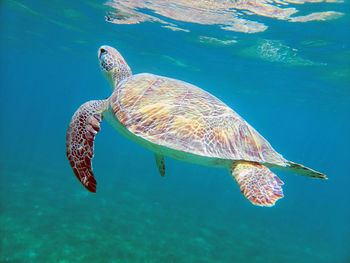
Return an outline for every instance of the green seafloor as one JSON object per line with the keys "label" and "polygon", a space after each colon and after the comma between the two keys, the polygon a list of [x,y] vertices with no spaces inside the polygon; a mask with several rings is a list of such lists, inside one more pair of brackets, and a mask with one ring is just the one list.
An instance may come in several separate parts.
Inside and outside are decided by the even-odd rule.
{"label": "green seafloor", "polygon": [[[224,262],[295,263],[350,263],[350,151],[350,35],[349,2],[304,4],[304,11],[335,10],[345,14],[337,20],[294,23],[255,16],[256,20],[269,26],[266,31],[254,34],[225,31],[216,26],[175,21],[181,26],[188,28],[191,32],[173,31],[151,22],[128,25],[119,25],[106,22],[104,17],[110,8],[101,1],[54,1],[4,0],[0,4],[0,262],[23,263],[125,262],[194,263]],[[100,72],[97,60],[97,49],[104,44],[114,46],[122,53],[134,73],[148,72],[183,80],[209,91],[235,110],[263,135],[275,149],[289,159],[325,173],[329,180],[316,180],[279,171],[275,171],[284,182],[284,196],[272,209],[254,206],[241,195],[238,187],[227,171],[185,163],[166,158],[166,178],[159,176],[152,153],[126,139],[105,122],[96,138],[93,165],[98,187],[96,195],[86,191],[76,179],[65,156],[65,137],[70,118],[79,106],[88,100],[108,98],[111,93],[109,85]]]}

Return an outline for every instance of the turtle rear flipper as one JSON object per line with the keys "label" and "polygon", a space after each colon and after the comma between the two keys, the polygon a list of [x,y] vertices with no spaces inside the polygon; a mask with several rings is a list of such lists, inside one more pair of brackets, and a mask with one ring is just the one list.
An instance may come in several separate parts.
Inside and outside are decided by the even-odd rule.
{"label": "turtle rear flipper", "polygon": [[273,206],[277,200],[283,197],[283,192],[281,186],[283,183],[280,179],[265,166],[259,164],[247,162],[238,162],[233,164],[231,174],[236,181],[239,185],[240,189],[243,194],[249,201],[255,205],[262,206]]}
{"label": "turtle rear flipper", "polygon": [[100,123],[102,120],[102,113],[106,108],[107,100],[96,100],[94,101],[90,101],[80,106],[73,116],[68,129],[66,139],[66,153],[71,166],[77,178],[85,187],[85,188],[91,192],[96,192],[96,185],[97,183],[93,175],[91,161],[93,157],[94,141],[95,136],[100,129]]}
{"label": "turtle rear flipper", "polygon": [[282,166],[272,167],[274,168],[282,170],[296,174],[302,175],[314,178],[325,179],[327,179],[326,175],[323,174],[319,172],[313,170],[300,164],[295,163],[290,161],[288,161],[287,164],[287,166]]}

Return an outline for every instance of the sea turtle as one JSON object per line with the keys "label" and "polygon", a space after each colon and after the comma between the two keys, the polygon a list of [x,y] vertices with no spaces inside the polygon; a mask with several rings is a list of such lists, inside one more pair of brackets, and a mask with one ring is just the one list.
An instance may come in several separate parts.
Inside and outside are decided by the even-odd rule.
{"label": "sea turtle", "polygon": [[277,168],[312,177],[326,179],[325,175],[287,160],[274,150],[271,146],[260,134],[232,109],[211,94],[191,84],[178,80],[147,73],[133,75],[127,63],[117,50],[108,46],[101,46],[98,51],[98,58],[103,72],[109,81],[113,91],[111,96],[104,100],[94,100],[85,103],[76,111],[69,125],[66,140],[67,157],[77,178],[90,192],[96,192],[96,181],[93,175],[91,163],[95,136],[100,129],[100,123],[103,117],[123,135],[153,152],[160,174],[165,175],[164,155],[182,161],[210,166],[226,168],[239,185],[241,191],[252,204],[263,206],[273,206],[277,200],[283,197],[282,187],[283,183],[269,168]]}

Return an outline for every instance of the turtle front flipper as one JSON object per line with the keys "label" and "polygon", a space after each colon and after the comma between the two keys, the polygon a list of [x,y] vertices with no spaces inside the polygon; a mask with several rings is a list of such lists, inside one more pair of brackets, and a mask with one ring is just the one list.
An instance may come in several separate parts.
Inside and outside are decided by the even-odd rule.
{"label": "turtle front flipper", "polygon": [[236,181],[239,185],[240,189],[243,194],[249,201],[255,205],[262,206],[273,206],[277,200],[283,197],[283,192],[281,186],[283,183],[279,178],[266,167],[262,165],[254,163],[246,162],[235,162],[232,167],[231,174]]}
{"label": "turtle front flipper", "polygon": [[100,129],[100,123],[102,120],[102,114],[107,105],[107,100],[96,100],[87,102],[81,106],[79,108],[72,117],[67,133],[66,140],[66,153],[71,166],[78,180],[91,192],[96,192],[96,185],[97,183],[93,175],[91,161],[93,157],[94,141],[95,136]]}
{"label": "turtle front flipper", "polygon": [[156,153],[154,153],[156,162],[160,175],[163,177],[165,176],[165,171],[164,156]]}

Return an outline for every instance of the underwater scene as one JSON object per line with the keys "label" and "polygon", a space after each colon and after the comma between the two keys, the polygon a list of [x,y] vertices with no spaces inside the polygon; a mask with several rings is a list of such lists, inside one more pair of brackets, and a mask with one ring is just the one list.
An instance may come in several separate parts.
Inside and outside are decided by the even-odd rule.
{"label": "underwater scene", "polygon": [[[312,263],[350,263],[350,151],[350,4],[348,0],[205,0],[190,1],[131,0],[51,0],[1,0],[0,5],[0,180],[0,262],[17,263],[88,263],[144,262],[149,263]],[[124,77],[119,82],[122,91],[113,92],[116,75],[104,72],[112,64],[102,64],[105,52],[103,44],[117,49],[131,70],[127,74],[149,73],[183,81],[168,85],[161,95],[153,95],[150,106],[153,116],[148,122],[137,122],[138,127],[129,129],[130,138],[117,131],[122,120],[108,114],[97,112],[88,107],[89,117],[76,119],[90,122],[73,129],[76,139],[66,144],[67,130],[73,115],[83,103],[93,100],[120,99],[123,91],[132,94],[140,85],[128,83]],[[93,171],[97,184],[96,192],[85,189],[87,176],[78,180],[65,153],[73,143],[81,143],[81,134],[88,131],[86,146],[91,151],[81,164],[89,167],[94,137]],[[174,131],[184,137],[200,133],[195,124],[201,120],[205,123],[203,132],[209,136],[186,137],[187,143],[172,141],[173,157],[157,158],[149,149],[150,141],[160,143],[161,137],[150,133],[136,144],[130,134],[142,137],[147,125],[167,127],[161,133],[169,139]],[[201,91],[194,88],[188,94],[191,108],[182,107],[186,97],[171,96],[185,82],[197,86],[216,97],[211,104],[198,95]],[[227,124],[209,105],[219,106],[227,112],[235,111],[244,130],[228,133],[237,128],[238,123]],[[278,202],[263,206],[254,204],[254,190],[263,188],[262,194],[277,194]],[[297,165],[288,170],[286,160],[301,164],[325,175],[328,179],[312,178]],[[129,118],[149,92],[141,97],[117,104],[128,112]],[[180,114],[165,122],[163,107],[156,111],[158,103],[167,106],[177,105]],[[255,173],[245,166],[236,166],[246,160],[255,169],[265,169],[265,174],[254,179]],[[224,169],[208,165],[209,159],[230,164]],[[191,159],[181,150],[194,146]],[[155,87],[150,75],[140,75]],[[195,111],[199,114],[189,119],[185,115]],[[79,155],[81,149],[78,144],[72,154]],[[228,145],[232,155],[222,151]],[[118,107],[113,105],[107,111],[112,112]],[[195,159],[202,161],[202,165],[191,162]]]}

